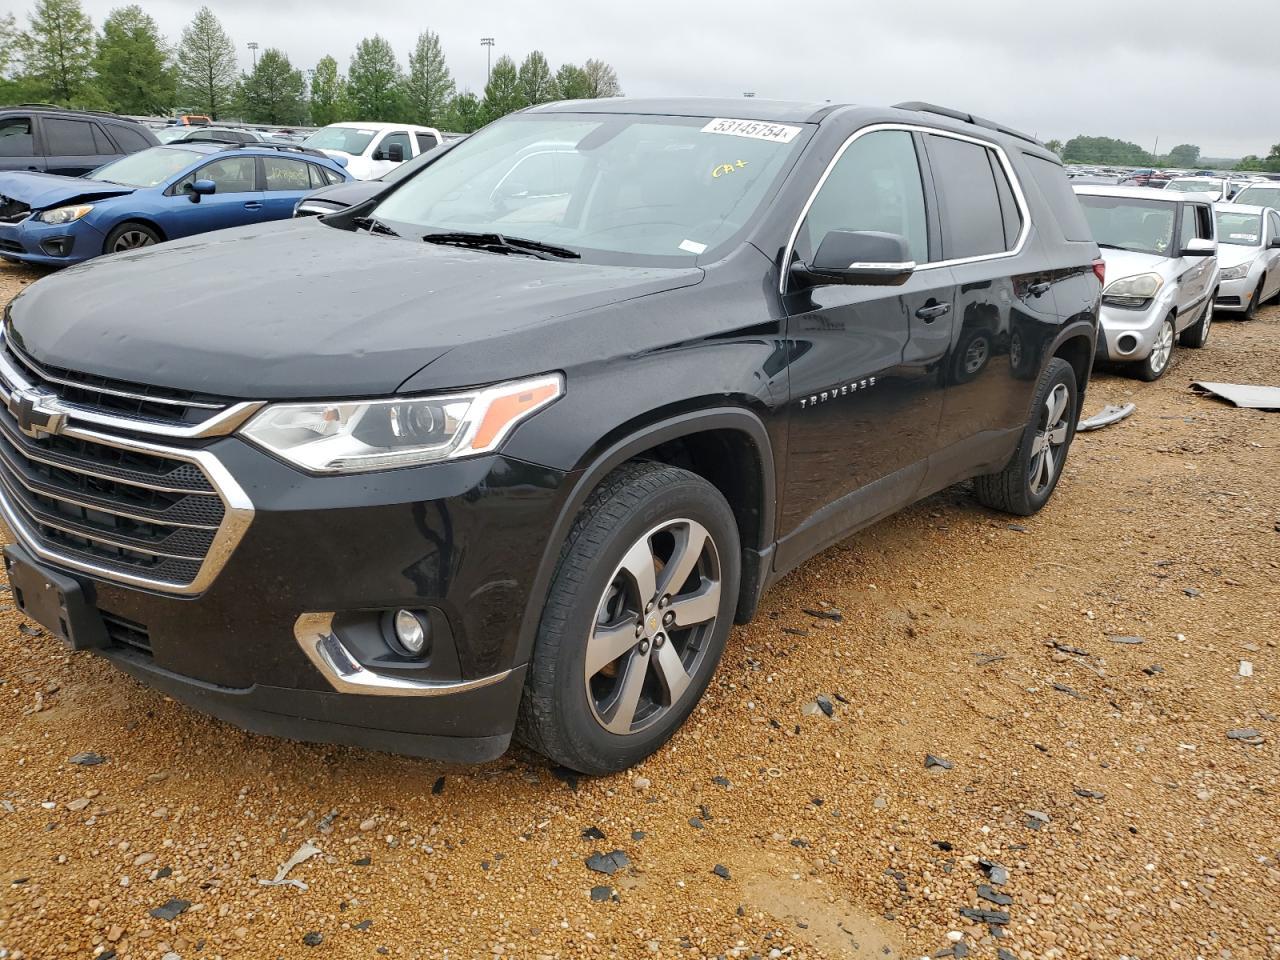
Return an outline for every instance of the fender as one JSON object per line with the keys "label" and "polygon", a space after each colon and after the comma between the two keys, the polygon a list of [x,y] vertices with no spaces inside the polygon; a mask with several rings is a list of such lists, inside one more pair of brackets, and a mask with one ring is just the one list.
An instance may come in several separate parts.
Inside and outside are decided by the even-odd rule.
{"label": "fender", "polygon": [[1089,343],[1088,364],[1085,380],[1077,385],[1079,398],[1082,403],[1084,394],[1095,360],[1099,321],[1096,313],[1092,320],[1077,320],[1066,323],[1049,345],[1041,359],[1040,366],[1041,372],[1048,358],[1056,354],[1060,347],[1070,339],[1083,336]]}
{"label": "fender", "polygon": [[543,608],[563,545],[583,504],[607,474],[636,455],[670,440],[709,430],[728,429],[746,434],[753,444],[760,459],[762,478],[760,550],[743,547],[742,585],[735,622],[746,623],[754,612],[771,562],[775,535],[776,479],[772,447],[765,425],[752,411],[738,407],[719,407],[690,412],[652,423],[618,441],[570,474],[572,486],[555,521],[538,566],[520,626],[515,664],[525,664],[531,656]]}

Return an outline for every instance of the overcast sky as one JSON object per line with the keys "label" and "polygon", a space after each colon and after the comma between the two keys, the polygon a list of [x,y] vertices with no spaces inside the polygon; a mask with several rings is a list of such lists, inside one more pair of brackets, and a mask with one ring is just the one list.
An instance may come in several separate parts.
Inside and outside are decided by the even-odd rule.
{"label": "overcast sky", "polygon": [[[438,31],[459,87],[483,93],[486,67],[480,37],[495,36],[494,55],[509,54],[518,62],[529,50],[541,49],[553,66],[597,57],[615,65],[626,95],[738,96],[749,90],[762,97],[881,104],[917,99],[963,108],[1048,139],[1084,133],[1133,140],[1149,150],[1196,142],[1208,157],[1266,153],[1280,138],[1280,60],[1275,46],[1280,0],[1234,0],[1229,4],[1174,0],[1144,3],[1092,0],[930,0],[767,2],[763,0],[643,0],[633,3],[574,0],[430,0],[414,3],[385,0],[208,0],[236,44],[244,68],[250,65],[249,41],[284,49],[297,67],[310,67],[324,54],[334,54],[344,70],[358,38],[380,32],[404,59],[420,29]],[[170,41],[176,41],[197,4],[178,0],[137,0],[157,21]],[[127,0],[81,0],[96,23]],[[3,4],[21,15],[25,0],[4,0]]]}

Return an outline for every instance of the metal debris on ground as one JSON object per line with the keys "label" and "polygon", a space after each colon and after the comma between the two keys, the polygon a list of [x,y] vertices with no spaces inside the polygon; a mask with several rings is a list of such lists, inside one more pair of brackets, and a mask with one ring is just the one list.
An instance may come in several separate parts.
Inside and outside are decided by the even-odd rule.
{"label": "metal debris on ground", "polygon": [[1227,401],[1237,407],[1270,411],[1280,411],[1280,387],[1210,382],[1197,382],[1191,384],[1192,388]]}
{"label": "metal debris on ground", "polygon": [[303,891],[308,890],[308,886],[304,881],[297,879],[286,879],[289,872],[295,867],[321,852],[319,848],[307,840],[297,849],[293,855],[280,866],[274,879],[260,879],[259,884],[272,886],[279,885],[292,885]]}
{"label": "metal debris on ground", "polygon": [[1136,406],[1133,402],[1120,405],[1108,404],[1103,410],[1091,417],[1082,419],[1077,423],[1077,432],[1087,432],[1103,428],[1128,417],[1136,410]]}

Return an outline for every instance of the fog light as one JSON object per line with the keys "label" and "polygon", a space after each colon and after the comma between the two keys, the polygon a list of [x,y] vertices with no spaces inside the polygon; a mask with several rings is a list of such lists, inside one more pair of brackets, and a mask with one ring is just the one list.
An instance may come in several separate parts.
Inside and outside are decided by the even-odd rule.
{"label": "fog light", "polygon": [[428,638],[428,626],[420,616],[412,611],[405,609],[396,611],[393,622],[396,639],[405,652],[413,656],[420,656],[426,651]]}

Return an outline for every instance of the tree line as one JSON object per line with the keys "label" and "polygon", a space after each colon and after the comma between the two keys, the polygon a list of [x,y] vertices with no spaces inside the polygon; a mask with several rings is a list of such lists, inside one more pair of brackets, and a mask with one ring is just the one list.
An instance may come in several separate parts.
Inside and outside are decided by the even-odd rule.
{"label": "tree line", "polygon": [[98,32],[78,0],[37,0],[22,29],[11,13],[0,16],[0,104],[35,101],[135,115],[168,115],[179,109],[219,119],[278,125],[321,125],[343,120],[407,122],[467,133],[522,107],[554,100],[622,96],[617,74],[609,64],[592,58],[581,65],[566,63],[554,71],[541,50],[529,53],[519,65],[505,54],[494,62],[482,96],[456,87],[437,33],[421,32],[404,66],[387,39],[377,35],[359,40],[344,73],[335,57],[326,55],[304,74],[280,48],[265,49],[248,72],[241,71],[234,43],[210,8],[202,7],[184,29],[176,46],[168,43],[151,17],[135,4],[112,9]]}

